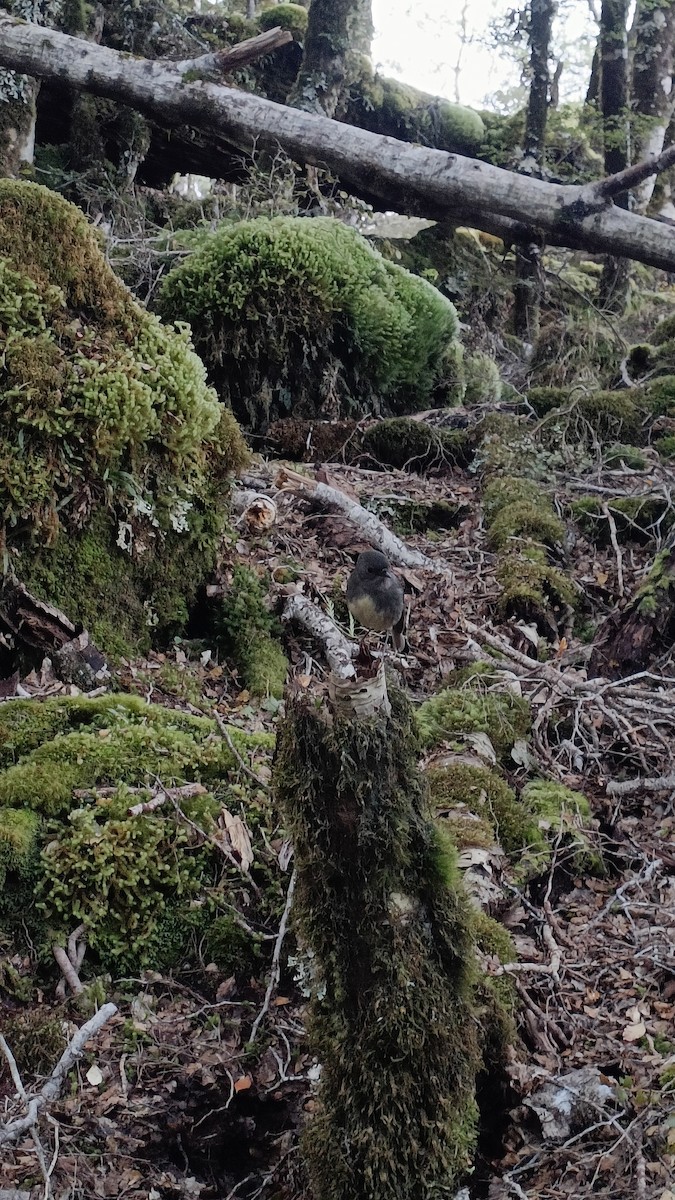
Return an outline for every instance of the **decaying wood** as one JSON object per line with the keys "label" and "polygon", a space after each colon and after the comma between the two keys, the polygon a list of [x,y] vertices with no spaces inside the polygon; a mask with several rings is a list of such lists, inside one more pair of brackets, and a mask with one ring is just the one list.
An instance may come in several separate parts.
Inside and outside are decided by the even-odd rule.
{"label": "decaying wood", "polygon": [[182,60],[173,64],[182,74],[196,73],[202,76],[221,75],[239,69],[260,57],[269,54],[292,41],[293,33],[278,26],[226,49],[187,60]]}
{"label": "decaying wood", "polygon": [[382,521],[340,490],[316,481],[284,467],[278,474],[276,484],[279,489],[297,493],[328,509],[341,511],[355,528],[371,545],[385,554],[394,565],[409,568],[421,568],[440,573],[449,572],[449,566],[441,560],[435,560],[424,554],[409,547],[387,528]]}
{"label": "decaying wood", "polygon": [[[675,232],[657,221],[617,208],[607,196],[607,181],[582,186],[553,184],[533,179],[464,156],[406,143],[268,101],[257,96],[207,82],[186,82],[180,68],[168,60],[143,60],[4,15],[0,19],[0,65],[37,78],[56,78],[76,88],[135,107],[168,128],[189,124],[215,139],[213,173],[218,174],[217,146],[226,143],[250,154],[255,147],[276,152],[280,147],[296,161],[330,169],[353,191],[385,199],[388,206],[437,220],[447,218],[515,240],[531,239],[534,228],[551,244],[626,257],[670,271],[675,270]],[[672,148],[643,168],[652,175],[670,164]]]}

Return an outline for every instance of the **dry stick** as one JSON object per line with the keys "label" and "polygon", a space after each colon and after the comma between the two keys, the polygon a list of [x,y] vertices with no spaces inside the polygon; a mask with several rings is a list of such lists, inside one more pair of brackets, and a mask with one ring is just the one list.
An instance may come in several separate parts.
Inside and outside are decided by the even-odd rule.
{"label": "dry stick", "polygon": [[316,481],[284,467],[277,476],[277,488],[302,494],[328,508],[340,510],[370,544],[380,550],[396,565],[409,568],[422,568],[430,570],[437,574],[448,574],[450,570],[449,564],[439,559],[433,559],[415,550],[411,549],[386,527],[382,521],[340,490]]}
{"label": "dry stick", "polygon": [[[167,802],[183,798],[188,798],[206,794],[207,790],[201,783],[190,783],[178,787],[162,788],[152,795],[150,800],[133,805],[127,810],[129,816],[136,816],[155,811]],[[129,792],[147,791],[147,789],[139,788],[129,788]]]}
{"label": "dry stick", "polygon": [[[29,1098],[26,1092],[14,1057],[4,1037],[0,1033],[0,1048],[6,1057],[16,1090],[21,1100],[28,1106]],[[49,1176],[43,1147],[35,1122],[31,1127],[30,1131],[35,1147],[39,1165],[45,1185],[45,1199],[49,1193]]]}
{"label": "dry stick", "polygon": [[[79,938],[86,933],[86,926],[82,923],[73,930],[68,939],[67,950],[68,959],[77,978],[83,961],[86,950],[86,938],[79,942]],[[56,998],[63,1001],[66,996],[66,986],[68,981],[64,973],[56,988]]]}
{"label": "dry stick", "polygon": [[610,536],[611,543],[614,550],[617,567],[617,579],[619,595],[622,599],[625,594],[622,553],[618,541],[616,523],[607,503],[602,503],[602,512],[609,524]]}
{"label": "dry stick", "polygon": [[652,175],[662,173],[675,164],[675,144],[663,150],[661,154],[628,167],[594,184],[586,185],[589,196],[593,194],[598,198],[607,199],[636,187]]}
{"label": "dry stick", "polygon": [[246,763],[234,743],[225,722],[220,714],[216,711],[214,715],[221,733],[228,747],[234,756],[237,762],[246,775],[258,785],[262,790],[269,791],[268,785],[262,781]]}
{"label": "dry stick", "polygon": [[220,74],[237,69],[262,56],[270,53],[293,40],[292,33],[278,26],[239,43],[235,47],[203,55],[193,59],[183,60],[171,64],[182,73],[189,72],[196,72],[202,75],[211,74]]}
{"label": "dry stick", "polygon": [[28,1131],[34,1125],[41,1110],[58,1098],[67,1078],[68,1073],[81,1056],[86,1045],[112,1017],[118,1010],[114,1003],[108,1002],[87,1022],[77,1031],[56,1065],[52,1073],[40,1092],[29,1101],[27,1115],[10,1122],[0,1129],[0,1146],[11,1143]]}
{"label": "dry stick", "polygon": [[273,992],[278,984],[280,976],[280,961],[281,951],[289,920],[297,877],[297,869],[294,867],[289,884],[284,911],[281,920],[274,948],[270,977],[265,996],[263,1005],[253,1024],[249,1040],[249,1044],[254,1042],[260,1025],[269,1008]]}
{"label": "dry stick", "polygon": [[79,995],[84,989],[77,972],[64,949],[57,945],[52,946],[53,955],[61,971],[63,976],[74,995]]}
{"label": "dry stick", "polygon": [[638,779],[613,782],[608,783],[606,787],[607,794],[613,796],[625,796],[643,790],[647,792],[663,792],[675,790],[675,775],[667,775],[665,776],[652,778],[638,777]]}

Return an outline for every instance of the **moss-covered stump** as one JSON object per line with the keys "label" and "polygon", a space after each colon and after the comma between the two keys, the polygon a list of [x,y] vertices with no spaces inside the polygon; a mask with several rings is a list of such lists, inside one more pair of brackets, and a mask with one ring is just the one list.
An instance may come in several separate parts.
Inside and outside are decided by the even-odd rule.
{"label": "moss-covered stump", "polygon": [[186,261],[168,275],[159,294],[159,311],[168,319],[190,321],[197,349],[206,363],[218,394],[251,429],[264,432],[272,421],[290,415],[302,418],[352,416],[373,412],[401,413],[427,407],[432,397],[443,403],[454,399],[450,369],[459,324],[453,306],[431,284],[386,261],[359,234],[336,220],[279,217],[223,226]]}
{"label": "moss-covered stump", "polygon": [[[84,975],[101,970],[137,972],[145,967],[166,968],[196,955],[196,945],[219,918],[232,915],[240,891],[249,885],[236,868],[228,866],[209,839],[223,802],[239,807],[246,798],[249,827],[255,829],[262,819],[262,796],[245,797],[226,777],[238,764],[214,721],[147,704],[138,697],[113,695],[100,698],[17,701],[0,706],[0,941],[49,964],[54,941],[63,943],[78,923],[84,924],[88,949]],[[225,970],[238,970],[244,956],[249,970],[260,949],[252,936],[242,948],[242,929],[231,930],[229,961],[223,929],[209,954]],[[164,788],[182,788],[175,799],[183,815],[176,812],[170,799],[156,811],[130,814],[130,806],[141,805]],[[234,728],[229,732],[239,754],[273,745],[271,735],[246,735]],[[266,901],[274,906],[276,894],[273,887]]]}
{"label": "moss-covered stump", "polygon": [[656,656],[672,646],[675,635],[675,550],[665,550],[657,555],[646,578],[622,610],[613,612],[602,624],[597,631],[589,664],[589,677],[602,676],[612,679],[621,678],[647,668]]}
{"label": "moss-covered stump", "polygon": [[163,635],[180,632],[196,589],[212,568],[223,525],[223,500],[229,470],[245,462],[246,450],[235,419],[206,384],[204,368],[193,351],[185,328],[169,328],[140,307],[106,263],[98,238],[79,209],[38,185],[0,180],[0,516],[4,546],[3,571],[12,570],[43,599],[64,608],[72,620],[85,622],[106,649],[119,650],[133,638],[142,651],[154,627]]}
{"label": "moss-covered stump", "polygon": [[305,697],[292,701],[281,729],[276,774],[277,789],[294,842],[298,875],[296,918],[317,970],[312,1007],[312,1038],[323,1065],[318,1107],[305,1136],[304,1151],[316,1200],[426,1200],[453,1192],[470,1162],[476,1132],[475,1079],[479,1063],[475,1019],[472,1013],[472,947],[469,918],[449,845],[427,820],[425,786],[416,766],[416,740],[407,704],[396,694],[390,720],[345,721]]}

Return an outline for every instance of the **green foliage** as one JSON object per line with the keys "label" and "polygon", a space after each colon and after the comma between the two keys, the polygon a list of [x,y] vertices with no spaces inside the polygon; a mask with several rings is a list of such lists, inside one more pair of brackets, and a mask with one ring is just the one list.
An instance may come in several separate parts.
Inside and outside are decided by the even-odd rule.
{"label": "green foliage", "polygon": [[266,607],[263,584],[255,573],[243,565],[237,565],[234,570],[232,584],[216,617],[216,633],[223,642],[226,652],[233,657],[247,689],[254,695],[270,695],[280,698],[283,692],[288,662],[279,644],[271,635],[277,624]]}
{"label": "green foliage", "polygon": [[[36,814],[25,809],[0,807],[0,897],[7,887],[7,878],[9,874],[25,875],[30,872],[31,864],[37,845],[37,839],[40,826],[40,819]],[[3,908],[3,902],[0,898],[0,913]]]}
{"label": "green foliage", "polygon": [[662,459],[668,461],[675,458],[675,435],[669,435],[656,439],[653,443],[654,448]]}
{"label": "green foliage", "polygon": [[[481,767],[458,764],[445,767],[433,768],[427,772],[433,805],[438,810],[464,807],[491,826],[495,839],[507,854],[515,854],[525,850],[543,850],[546,846],[546,839],[540,831],[532,808],[522,803],[497,772]],[[451,813],[448,823],[451,832],[454,824]]]}
{"label": "green foliage", "polygon": [[590,495],[581,497],[571,504],[572,515],[585,534],[596,544],[602,546],[611,544],[611,531],[604,510],[606,506],[614,519],[617,536],[622,540],[646,544],[653,536],[654,526],[658,521],[662,536],[674,524],[674,518],[667,500],[660,496],[637,496],[601,497]]}
{"label": "green foliage", "polygon": [[500,758],[506,757],[517,740],[528,736],[531,724],[531,714],[527,702],[509,692],[482,692],[469,687],[460,689],[446,688],[422,703],[415,713],[417,726],[423,743],[426,747],[433,746],[444,740],[457,741],[469,734],[482,732],[488,735],[496,752]]}
{"label": "green foliage", "polygon": [[262,218],[220,228],[192,257],[169,273],[160,291],[159,308],[166,317],[191,321],[197,347],[222,398],[256,430],[292,409],[295,416],[315,417],[330,400],[331,414],[367,411],[372,405],[400,412],[423,407],[442,378],[444,354],[459,330],[455,309],[431,284],[386,261],[356,232],[335,219]]}
{"label": "green foliage", "polygon": [[291,703],[281,730],[276,775],[279,795],[294,842],[298,875],[295,910],[300,930],[318,971],[311,1021],[312,1038],[323,1065],[318,1108],[308,1128],[304,1148],[314,1193],[327,1200],[367,1196],[373,1200],[430,1200],[445,1191],[452,1195],[470,1160],[476,1137],[475,1077],[479,1059],[472,1020],[473,967],[469,909],[457,885],[452,851],[427,819],[425,788],[416,764],[417,745],[407,704],[394,692],[392,718],[355,721],[338,719],[301,698]]}
{"label": "green foliage", "polygon": [[536,817],[540,828],[553,837],[562,831],[564,838],[565,855],[576,871],[601,875],[605,874],[605,868],[600,851],[592,844],[586,831],[591,824],[592,814],[588,799],[582,794],[549,780],[533,780],[525,785],[521,794],[522,801]]}
{"label": "green foliage", "polygon": [[483,352],[476,352],[464,359],[464,369],[466,384],[466,390],[464,400],[466,406],[482,404],[497,404],[501,398],[502,386],[499,371],[496,362]]}
{"label": "green foliage", "polygon": [[541,504],[541,497],[539,504],[529,500],[516,501],[506,505],[496,514],[489,527],[489,540],[494,549],[501,550],[512,549],[514,541],[535,543],[551,547],[561,543],[564,537],[564,524],[554,513],[549,503]]}

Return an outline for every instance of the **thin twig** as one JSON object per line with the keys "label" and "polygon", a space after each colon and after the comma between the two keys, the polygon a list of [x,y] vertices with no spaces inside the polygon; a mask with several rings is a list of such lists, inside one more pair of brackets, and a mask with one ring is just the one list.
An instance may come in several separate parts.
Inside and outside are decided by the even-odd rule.
{"label": "thin twig", "polygon": [[273,993],[279,981],[280,975],[280,961],[281,951],[291,912],[293,897],[297,879],[297,869],[294,867],[289,884],[284,911],[281,920],[273,954],[270,976],[263,1005],[252,1026],[249,1043],[253,1043],[255,1039],[260,1025],[269,1008]]}

